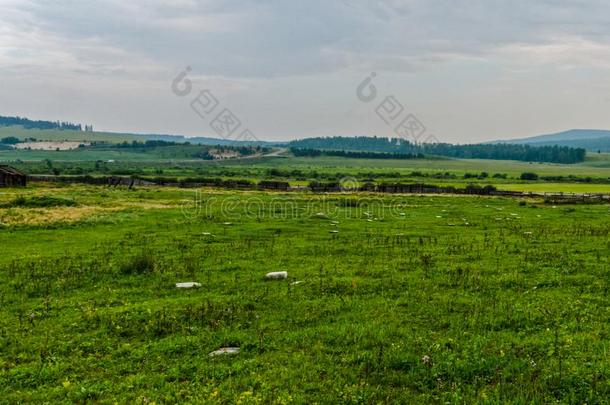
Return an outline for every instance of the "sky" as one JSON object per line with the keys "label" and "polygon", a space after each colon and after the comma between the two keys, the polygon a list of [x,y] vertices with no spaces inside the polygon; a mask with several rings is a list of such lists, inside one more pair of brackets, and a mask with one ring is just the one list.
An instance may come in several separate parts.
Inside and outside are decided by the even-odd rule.
{"label": "sky", "polygon": [[313,136],[356,135],[392,136],[405,118],[415,117],[426,137],[445,142],[466,143],[531,136],[576,128],[610,129],[610,2],[599,0],[510,0],[275,0],[107,0],[0,0],[0,114],[92,124],[96,130],[218,137],[213,121],[228,111],[239,125],[229,136],[237,136],[247,129],[259,140],[286,140]]}

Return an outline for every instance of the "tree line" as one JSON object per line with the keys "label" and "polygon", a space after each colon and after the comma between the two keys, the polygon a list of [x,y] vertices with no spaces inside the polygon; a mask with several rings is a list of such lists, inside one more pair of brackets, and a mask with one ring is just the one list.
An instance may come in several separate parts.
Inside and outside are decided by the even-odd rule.
{"label": "tree line", "polygon": [[[26,129],[36,129],[47,130],[51,129],[70,130],[82,131],[83,129],[82,125],[69,122],[35,120],[19,117],[14,117],[0,116],[0,126],[21,126]],[[94,127],[86,125],[86,131],[92,131]]]}
{"label": "tree line", "polygon": [[380,152],[358,151],[332,150],[324,150],[305,148],[307,149],[291,148],[291,152],[296,156],[301,157],[332,156],[351,158],[368,159],[416,159],[425,157],[420,153],[415,154],[413,153],[388,153]]}
{"label": "tree line", "polygon": [[[433,155],[467,159],[515,160],[520,161],[557,163],[570,164],[584,161],[586,154],[586,150],[582,148],[575,148],[564,146],[539,146],[508,144],[477,144],[457,145],[445,143],[425,144],[416,144],[399,138],[361,137],[333,137],[311,138],[289,142],[290,149],[301,150],[308,150],[309,156],[313,156],[317,150],[324,154],[343,152],[372,152],[380,154],[392,154],[408,156]],[[375,158],[384,158],[377,156],[371,156]],[[339,153],[334,156],[341,156]]]}

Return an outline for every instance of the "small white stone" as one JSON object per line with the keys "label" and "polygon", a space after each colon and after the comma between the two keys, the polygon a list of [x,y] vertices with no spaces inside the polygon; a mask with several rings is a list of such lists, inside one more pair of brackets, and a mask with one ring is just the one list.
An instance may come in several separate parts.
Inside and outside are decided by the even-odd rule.
{"label": "small white stone", "polygon": [[227,348],[222,348],[209,353],[209,356],[228,355],[234,355],[239,353],[241,348],[237,347],[225,347]]}
{"label": "small white stone", "polygon": [[180,283],[176,283],[176,287],[185,289],[196,288],[201,287],[201,283],[193,282],[184,282]]}
{"label": "small white stone", "polygon": [[292,286],[297,285],[303,283],[303,281],[294,281],[296,282],[292,282],[290,285]]}
{"label": "small white stone", "polygon": [[268,273],[265,275],[265,279],[269,280],[286,279],[288,276],[288,272],[286,271],[282,271],[278,272],[272,272]]}

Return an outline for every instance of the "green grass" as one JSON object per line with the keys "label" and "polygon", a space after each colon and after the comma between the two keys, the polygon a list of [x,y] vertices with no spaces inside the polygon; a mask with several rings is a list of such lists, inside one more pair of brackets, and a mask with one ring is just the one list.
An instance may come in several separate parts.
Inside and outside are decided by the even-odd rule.
{"label": "green grass", "polygon": [[[177,178],[214,177],[229,179],[251,178],[287,181],[294,185],[305,185],[312,181],[338,181],[344,178],[354,177],[361,182],[420,182],[431,184],[464,187],[470,183],[494,186],[502,190],[545,192],[610,193],[610,154],[589,154],[586,161],[580,164],[568,165],[491,160],[434,158],[406,160],[372,159],[355,159],[323,156],[314,158],[283,156],[208,161],[195,158],[197,152],[208,147],[192,145],[181,145],[162,147],[141,151],[99,145],[70,151],[0,150],[0,162],[8,162],[28,174],[97,175],[134,175],[152,177],[156,176]],[[79,139],[121,141],[136,138],[119,134],[90,133],[70,131],[39,131],[38,138],[65,139]],[[523,172],[533,172],[541,176],[563,176],[564,180],[551,179],[526,182],[519,180]],[[34,129],[20,135],[35,136]],[[475,178],[483,172],[488,173],[488,178]],[[0,128],[0,136],[5,132],[11,128]]]}
{"label": "green grass", "polygon": [[133,152],[128,150],[106,150],[86,149],[84,150],[54,151],[28,150],[22,150],[0,151],[0,161],[11,162],[20,161],[18,160],[29,162],[42,161],[48,159],[53,161],[68,162],[94,162],[98,160],[106,161],[111,160],[135,162],[144,161],[155,161],[159,158],[142,153]]}
{"label": "green grass", "polygon": [[610,177],[610,157],[606,159],[600,158],[573,165],[565,165],[545,163],[531,163],[512,161],[469,159],[418,159],[408,160],[374,159],[353,159],[334,157],[298,158],[262,158],[252,162],[223,162],[227,165],[253,165],[270,168],[306,168],[323,170],[346,171],[387,171],[391,169],[400,172],[410,172],[415,170],[437,172],[447,171],[460,174],[471,172],[505,173],[512,176],[517,176],[524,172],[532,171],[542,175],[568,175]]}
{"label": "green grass", "polygon": [[[20,196],[73,199],[77,207],[22,208],[0,209],[0,282],[0,402],[203,403],[605,403],[610,394],[610,366],[606,344],[610,336],[608,294],[610,211],[607,205],[549,207],[540,201],[474,197],[380,196],[369,194],[286,194],[150,188],[133,190],[78,186],[48,187],[37,185],[24,190],[2,190],[0,204]],[[240,355],[208,357],[207,353],[225,346],[240,346]],[[288,270],[287,281],[264,282],[265,272]],[[204,285],[198,290],[177,290],[175,282],[198,281]],[[72,220],[57,220],[57,212],[73,212]]]}
{"label": "green grass", "polygon": [[11,137],[15,137],[21,139],[34,138],[40,141],[105,141],[115,143],[126,141],[141,140],[141,137],[131,134],[104,132],[89,132],[70,130],[60,130],[54,129],[50,130],[30,129],[26,129],[20,126],[14,126],[8,127],[0,126],[0,138]]}

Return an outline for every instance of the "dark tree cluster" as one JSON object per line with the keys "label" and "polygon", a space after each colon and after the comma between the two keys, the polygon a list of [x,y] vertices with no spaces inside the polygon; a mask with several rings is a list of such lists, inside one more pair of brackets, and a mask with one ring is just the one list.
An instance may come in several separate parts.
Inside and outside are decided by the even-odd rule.
{"label": "dark tree cluster", "polygon": [[578,163],[585,160],[586,150],[581,148],[574,148],[562,146],[540,146],[536,147],[528,145],[506,144],[481,144],[463,145],[441,144],[426,144],[421,146],[422,151],[427,154],[467,159],[513,160],[531,162],[544,162],[568,164]]}
{"label": "dark tree cluster", "polygon": [[[69,122],[52,121],[32,120],[26,118],[16,117],[10,117],[0,116],[0,126],[21,126],[26,129],[38,129],[47,130],[52,129],[69,130],[73,130],[82,131],[82,125]],[[90,126],[91,130],[94,127]]]}
{"label": "dark tree cluster", "polygon": [[324,155],[325,156],[332,156],[363,159],[415,159],[422,158],[425,156],[420,153],[415,154],[413,153],[385,153],[381,152],[359,151],[331,150],[305,149],[291,148],[291,152],[296,156],[313,157]]}
{"label": "dark tree cluster", "polygon": [[289,143],[290,148],[307,149],[334,150],[357,151],[361,151],[387,153],[411,153],[415,151],[414,145],[406,141],[395,138],[387,139],[389,138],[360,136],[358,137],[327,137],[311,138],[293,141]]}
{"label": "dark tree cluster", "polygon": [[7,137],[0,139],[0,144],[7,145],[13,145],[17,144],[21,142],[20,139],[15,137],[10,136],[8,137]]}
{"label": "dark tree cluster", "polygon": [[309,155],[300,156],[315,156],[313,150],[318,150],[318,155],[327,154],[332,151],[375,152],[380,153],[404,155],[433,155],[467,159],[517,160],[518,161],[559,163],[570,164],[585,161],[586,149],[563,146],[538,146],[507,144],[481,144],[455,145],[446,143],[424,144],[417,144],[397,138],[362,137],[333,137],[304,139],[290,142],[290,147],[294,149],[309,150]]}

